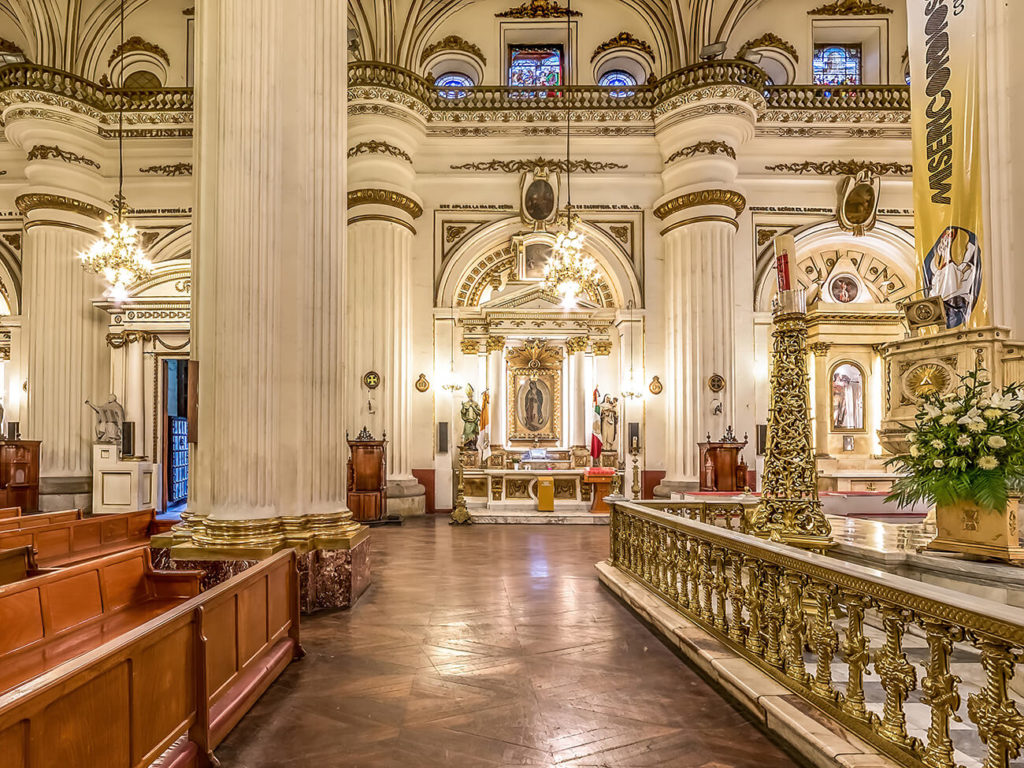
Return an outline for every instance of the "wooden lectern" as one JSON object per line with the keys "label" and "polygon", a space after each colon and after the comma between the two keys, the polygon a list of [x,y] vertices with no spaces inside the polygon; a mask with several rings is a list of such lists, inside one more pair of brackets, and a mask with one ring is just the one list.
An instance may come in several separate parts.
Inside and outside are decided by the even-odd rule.
{"label": "wooden lectern", "polygon": [[365,426],[355,440],[347,439],[350,452],[347,468],[347,503],[355,521],[368,522],[381,520],[385,517],[387,500],[386,465],[386,439],[376,441]]}
{"label": "wooden lectern", "polygon": [[698,443],[700,454],[700,491],[742,492],[747,484],[738,476],[746,474],[746,465],[741,463],[740,453],[748,444],[746,436],[742,442],[737,440],[730,425],[720,441],[712,441],[709,433],[706,442]]}

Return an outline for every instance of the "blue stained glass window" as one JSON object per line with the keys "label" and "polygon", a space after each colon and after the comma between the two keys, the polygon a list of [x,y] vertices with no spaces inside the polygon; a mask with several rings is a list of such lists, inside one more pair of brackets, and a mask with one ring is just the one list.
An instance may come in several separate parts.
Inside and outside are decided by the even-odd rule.
{"label": "blue stained glass window", "polygon": [[862,85],[862,50],[860,44],[829,45],[816,45],[812,65],[814,83],[824,85]]}
{"label": "blue stained glass window", "polygon": [[[622,88],[627,88],[636,86],[637,82],[633,75],[621,70],[613,70],[603,74],[599,80],[599,85],[604,86],[610,86]],[[633,94],[633,90],[617,90],[610,92],[612,96],[622,98]]]}
{"label": "blue stained glass window", "polygon": [[511,87],[549,87],[561,85],[563,81],[562,46],[510,46],[509,69],[508,82]]}
{"label": "blue stained glass window", "polygon": [[440,94],[443,98],[450,98],[448,99],[460,98],[466,95],[465,90],[456,90],[467,87],[472,87],[474,83],[471,78],[461,73],[450,72],[441,75],[435,79],[435,86],[441,89]]}

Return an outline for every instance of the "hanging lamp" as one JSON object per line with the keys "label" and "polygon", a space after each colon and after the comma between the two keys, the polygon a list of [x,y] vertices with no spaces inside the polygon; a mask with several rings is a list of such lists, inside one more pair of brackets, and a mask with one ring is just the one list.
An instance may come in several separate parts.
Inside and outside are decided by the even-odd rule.
{"label": "hanging lamp", "polygon": [[631,298],[627,304],[629,315],[629,350],[630,364],[629,373],[624,384],[621,394],[624,399],[628,400],[639,399],[643,397],[642,388],[635,376],[634,365],[633,336],[634,332],[633,317],[634,302]]}
{"label": "hanging lamp", "polygon": [[572,211],[571,192],[571,95],[568,89],[569,55],[571,36],[571,0],[567,0],[566,15],[566,51],[564,71],[563,93],[566,103],[566,180],[567,198],[565,214],[565,231],[558,234],[550,257],[544,267],[545,287],[562,297],[562,308],[568,310],[575,309],[579,295],[593,292],[599,275],[596,261],[591,257],[583,255],[584,235],[575,228],[580,218]]}
{"label": "hanging lamp", "polygon": [[453,395],[461,389],[462,385],[458,382],[454,367],[454,330],[456,321],[454,315],[452,319],[450,338],[450,358],[449,371],[441,388]]}
{"label": "hanging lamp", "polygon": [[[118,120],[119,124],[118,143],[119,179],[118,193],[112,202],[113,214],[103,223],[104,235],[87,250],[80,253],[79,258],[85,270],[102,274],[110,287],[109,295],[116,301],[127,298],[129,286],[150,274],[154,266],[146,256],[140,244],[137,230],[126,219],[128,209],[124,195],[124,109],[125,95],[121,93],[118,104]],[[124,47],[125,0],[120,1],[120,33],[121,51]],[[123,76],[123,63],[120,72]]]}

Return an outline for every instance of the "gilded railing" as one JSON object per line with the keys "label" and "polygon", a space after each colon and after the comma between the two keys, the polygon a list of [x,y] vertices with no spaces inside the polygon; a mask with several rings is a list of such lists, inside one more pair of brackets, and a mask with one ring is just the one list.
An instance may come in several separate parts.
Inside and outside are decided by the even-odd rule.
{"label": "gilded railing", "polygon": [[[974,741],[986,768],[1007,768],[1024,746],[1024,720],[1011,691],[1014,668],[1024,652],[1024,611],[770,542],[635,503],[616,502],[611,517],[611,563],[766,672],[903,765],[933,768],[952,768]],[[924,705],[928,722],[916,721],[910,714],[913,705]],[[867,677],[877,675],[879,695],[867,695]],[[911,661],[919,654],[921,671]]]}
{"label": "gilded railing", "polygon": [[116,112],[121,106],[130,111],[191,111],[193,107],[193,90],[189,88],[170,88],[135,90],[107,88],[91,81],[56,69],[27,63],[10,65],[0,68],[0,93],[13,90],[31,90],[67,98],[102,112]]}
{"label": "gilded railing", "polygon": [[547,89],[527,89],[502,86],[476,86],[460,88],[438,88],[422,77],[408,70],[380,62],[360,61],[349,64],[349,86],[355,88],[393,90],[412,97],[431,110],[446,112],[509,110],[600,110],[651,110],[679,95],[706,88],[735,86],[762,95],[770,109],[859,110],[909,110],[909,89],[905,86],[855,86],[839,88],[819,86],[767,86],[765,72],[746,61],[713,61],[683,68],[654,83],[633,88],[590,86],[564,86]]}

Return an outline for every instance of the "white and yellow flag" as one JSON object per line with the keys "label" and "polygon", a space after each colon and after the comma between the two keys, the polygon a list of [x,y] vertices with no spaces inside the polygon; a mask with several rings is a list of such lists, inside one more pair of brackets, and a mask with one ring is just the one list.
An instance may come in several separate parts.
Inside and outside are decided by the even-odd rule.
{"label": "white and yellow flag", "polygon": [[978,31],[979,5],[984,0],[908,0],[908,12],[914,169],[915,228],[921,285],[927,296],[941,296],[946,309],[946,328],[984,326],[990,324],[987,288],[991,262],[983,247],[982,214],[982,157],[980,152]]}

